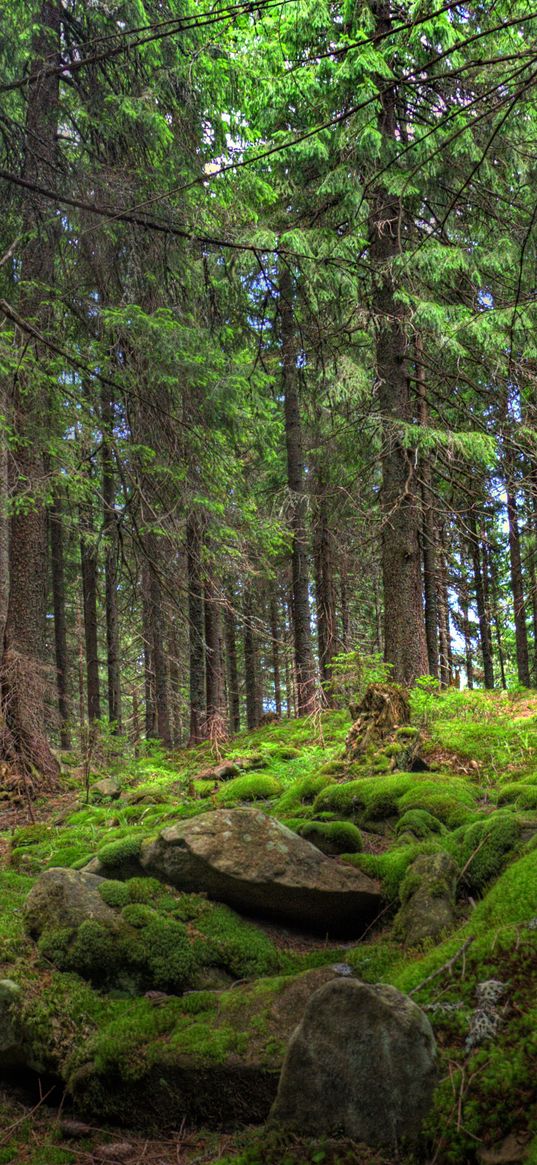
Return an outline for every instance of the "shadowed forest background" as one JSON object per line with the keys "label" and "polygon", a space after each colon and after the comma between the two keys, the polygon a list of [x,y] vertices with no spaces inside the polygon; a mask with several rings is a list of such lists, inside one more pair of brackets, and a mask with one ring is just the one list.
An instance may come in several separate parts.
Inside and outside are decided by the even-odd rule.
{"label": "shadowed forest background", "polygon": [[87,744],[97,731],[182,745],[258,724],[265,712],[293,716],[339,702],[346,676],[366,667],[406,684],[427,673],[443,685],[526,686],[537,683],[535,233],[535,17],[527,4],[439,5],[268,0],[230,5],[46,2],[40,6],[22,2],[4,5],[0,97],[2,229],[1,286],[0,614],[4,759],[29,781],[57,779],[51,745]]}

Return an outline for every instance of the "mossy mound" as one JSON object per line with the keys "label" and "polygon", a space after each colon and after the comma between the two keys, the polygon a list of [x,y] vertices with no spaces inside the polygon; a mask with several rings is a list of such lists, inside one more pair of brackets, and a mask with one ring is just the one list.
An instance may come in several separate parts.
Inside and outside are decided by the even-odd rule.
{"label": "mossy mound", "polygon": [[282,785],[276,777],[262,772],[240,776],[228,781],[216,796],[217,803],[221,805],[232,805],[242,802],[252,802],[260,800],[267,800],[278,796],[282,791]]}
{"label": "mossy mound", "polygon": [[320,773],[300,778],[292,783],[278,799],[274,810],[278,817],[292,816],[296,814],[302,815],[305,808],[311,808],[317,796],[326,788],[334,784],[329,774]]}
{"label": "mossy mound", "polygon": [[314,820],[299,824],[298,833],[328,855],[360,853],[363,847],[362,835],[355,825],[347,821],[319,822]]}

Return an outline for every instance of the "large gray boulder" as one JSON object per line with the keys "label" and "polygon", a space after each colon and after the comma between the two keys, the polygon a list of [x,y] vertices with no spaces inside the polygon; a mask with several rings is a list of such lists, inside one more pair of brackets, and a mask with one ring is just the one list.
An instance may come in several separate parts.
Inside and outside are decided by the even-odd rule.
{"label": "large gray boulder", "polygon": [[116,926],[117,914],[103,901],[98,888],[104,879],[91,873],[60,867],[46,870],[32,888],[26,901],[24,911],[26,930],[36,938],[46,931],[61,928],[76,928],[89,918],[112,928]]}
{"label": "large gray boulder", "polygon": [[309,1000],[301,1022],[293,1034],[283,1066],[276,1100],[271,1111],[271,1121],[291,1131],[309,1135],[342,1135],[376,1148],[388,1148],[396,1153],[401,1140],[414,1141],[417,1137],[421,1123],[429,1108],[436,1079],[436,1052],[434,1036],[428,1019],[416,1004],[391,986],[374,986],[351,979],[337,979],[319,988]]}
{"label": "large gray boulder", "polygon": [[364,874],[325,856],[317,848],[253,807],[217,810],[164,829],[157,840],[143,844],[140,861],[146,873],[185,891],[201,891],[242,911],[262,914],[327,933],[349,933],[358,938],[380,911],[381,897],[378,885]]}

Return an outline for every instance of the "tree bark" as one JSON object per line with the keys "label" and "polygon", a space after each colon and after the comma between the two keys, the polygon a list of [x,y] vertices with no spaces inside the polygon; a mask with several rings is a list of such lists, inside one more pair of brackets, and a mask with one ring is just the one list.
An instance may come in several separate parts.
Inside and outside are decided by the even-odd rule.
{"label": "tree bark", "polygon": [[[42,369],[47,356],[35,345],[26,352],[13,387],[11,407],[15,438],[13,445],[14,472],[13,490],[17,504],[11,523],[9,574],[9,599],[6,623],[2,682],[5,719],[2,730],[3,751],[26,775],[39,776],[46,785],[56,783],[60,769],[46,738],[44,707],[44,658],[48,544],[45,491],[45,453],[49,427],[49,390]],[[24,179],[36,185],[46,185],[56,178],[59,73],[44,73],[41,64],[59,59],[61,16],[60,0],[43,0],[35,27],[29,70],[32,75],[42,73],[29,92],[25,132]],[[47,329],[49,308],[43,306],[54,280],[54,264],[57,241],[57,221],[47,201],[38,193],[30,192],[24,195],[22,235],[26,240],[20,269],[21,291],[19,305],[20,315],[42,331]],[[33,359],[30,384],[26,365]],[[21,342],[21,349],[27,347],[26,335]]]}
{"label": "tree bark", "polygon": [[485,689],[494,689],[494,675],[490,629],[485,594],[485,585],[483,575],[482,562],[475,514],[471,511],[468,518],[468,524],[471,537],[470,546],[474,578],[474,585],[479,626],[484,675]]}
{"label": "tree bark", "polygon": [[230,728],[233,733],[238,733],[240,729],[240,697],[238,667],[236,635],[235,597],[234,591],[229,591],[225,611],[225,636],[227,675],[229,719]]}
{"label": "tree bark", "polygon": [[[438,679],[439,673],[438,614],[437,587],[438,583],[436,533],[433,504],[432,473],[430,458],[423,454],[420,459],[422,514],[422,536],[425,628],[429,674]],[[415,339],[416,357],[416,380],[417,384],[420,426],[427,428],[429,423],[425,369],[423,363],[423,350],[420,337]]]}
{"label": "tree bark", "polygon": [[282,700],[280,670],[280,628],[278,614],[278,606],[275,582],[271,582],[270,597],[270,619],[272,654],[272,664],[275,710],[277,716],[281,718],[282,712]]}
{"label": "tree bark", "polygon": [[215,585],[211,579],[205,579],[205,596],[204,608],[205,616],[206,699],[207,713],[207,734],[210,739],[223,739],[227,732],[227,722],[225,706],[222,628],[221,607]]}
{"label": "tree bark", "polygon": [[[402,425],[412,421],[409,381],[407,373],[407,344],[404,309],[396,296],[397,289],[394,262],[401,251],[401,234],[403,211],[400,199],[382,185],[372,191],[370,202],[370,254],[374,272],[372,300],[376,334],[376,362],[379,404],[383,434],[381,510],[382,514],[382,574],[383,578],[385,659],[392,667],[394,681],[409,685],[428,670],[427,648],[423,609],[420,536],[421,508],[414,456],[404,445]],[[396,89],[383,81],[381,87],[379,129],[387,142],[397,140]],[[392,27],[390,5],[384,0],[377,0],[374,6],[376,31],[380,35],[388,34]]]}
{"label": "tree bark", "polygon": [[88,505],[81,509],[80,521],[81,533],[80,546],[86,663],[87,689],[87,708],[90,725],[101,717],[98,645],[97,589],[97,550],[94,539],[92,506]]}
{"label": "tree bark", "polygon": [[108,695],[108,715],[115,734],[120,734],[122,730],[121,715],[121,683],[120,670],[117,560],[118,562],[118,534],[114,493],[114,471],[111,447],[111,440],[113,432],[113,407],[108,391],[104,388],[102,396],[102,472],[104,557]]}
{"label": "tree bark", "polygon": [[251,584],[247,584],[245,588],[244,603],[244,661],[246,700],[246,708],[247,728],[252,729],[258,727],[262,714],[262,704],[260,696],[258,656],[257,643],[253,620],[253,601]]}
{"label": "tree bark", "polygon": [[283,379],[288,486],[291,503],[292,559],[292,595],[295,663],[298,715],[308,714],[314,706],[316,691],[315,670],[311,640],[308,558],[307,553],[307,530],[303,442],[297,372],[297,357],[293,305],[293,284],[289,269],[282,263],[279,279],[279,299],[281,330],[282,375]]}
{"label": "tree bark", "polygon": [[63,517],[61,500],[56,493],[51,508],[49,518],[51,562],[55,641],[55,650],[58,704],[60,723],[60,742],[63,749],[71,749],[71,737],[69,727],[68,662],[64,557]]}
{"label": "tree bark", "polygon": [[199,517],[193,513],[187,523],[187,567],[188,589],[189,645],[190,722],[189,744],[193,745],[205,739],[206,707],[205,702],[205,676],[204,663],[205,641],[202,574],[202,558],[203,536]]}
{"label": "tree bark", "polygon": [[323,473],[319,470],[317,474],[317,484],[318,498],[314,534],[314,555],[316,594],[317,631],[320,675],[325,699],[328,706],[333,706],[334,701],[330,686],[331,680],[331,662],[336,652],[336,604],[334,582],[333,541],[330,527],[326,492],[327,486]]}
{"label": "tree bark", "polygon": [[530,675],[528,643],[526,621],[526,610],[523,581],[521,547],[516,493],[511,482],[509,480],[506,487],[510,561],[510,573],[514,615],[518,681],[526,687],[530,687]]}

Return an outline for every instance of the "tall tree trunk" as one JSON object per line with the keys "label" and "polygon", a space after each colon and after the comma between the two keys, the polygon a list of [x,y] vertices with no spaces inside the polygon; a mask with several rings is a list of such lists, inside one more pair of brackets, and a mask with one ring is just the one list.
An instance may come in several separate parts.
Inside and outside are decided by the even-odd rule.
{"label": "tall tree trunk", "polygon": [[[385,660],[392,665],[394,681],[409,685],[428,670],[428,662],[423,607],[420,540],[421,506],[413,453],[405,447],[401,426],[412,421],[409,380],[407,373],[407,344],[404,309],[398,299],[394,263],[401,251],[400,237],[403,209],[399,198],[381,185],[373,190],[370,201],[370,252],[374,273],[373,280],[372,305],[376,326],[376,362],[379,406],[383,429],[381,509],[382,513],[382,571],[383,579]],[[379,128],[387,144],[397,140],[399,130],[396,116],[397,94],[395,86],[388,86],[383,79],[381,86]],[[392,28],[390,5],[386,0],[375,0],[374,9],[377,35],[388,35]]]}
{"label": "tall tree trunk", "polygon": [[234,591],[229,590],[225,610],[225,637],[229,717],[230,728],[233,733],[238,733],[240,729],[240,698],[237,651],[236,633],[235,598]]}
{"label": "tall tree trunk", "polygon": [[205,623],[206,682],[207,734],[210,739],[223,739],[227,732],[227,724],[225,706],[221,604],[214,583],[210,578],[205,581],[205,600],[204,605]]}
{"label": "tall tree trunk", "polygon": [[437,603],[439,644],[439,673],[441,685],[445,688],[449,687],[452,679],[451,643],[449,606],[448,577],[446,557],[443,537],[442,535],[438,569],[438,599]]}
{"label": "tall tree trunk", "polygon": [[320,676],[326,701],[329,706],[333,706],[333,695],[330,688],[331,678],[331,662],[336,652],[336,606],[334,582],[333,541],[330,527],[326,492],[327,486],[323,473],[320,469],[317,474],[317,484],[318,496],[314,534],[314,555],[316,594],[317,628]]}
{"label": "tall tree trunk", "polygon": [[474,585],[479,626],[485,688],[491,690],[494,686],[494,676],[490,627],[486,603],[486,594],[477,524],[474,512],[470,512],[468,519],[468,525],[471,537],[470,546],[474,578]]}
{"label": "tall tree trunk", "polygon": [[247,728],[252,729],[258,726],[262,715],[262,704],[260,696],[258,655],[257,642],[253,619],[253,600],[251,584],[246,584],[244,598],[244,664],[246,699],[246,708]]}
{"label": "tall tree trunk", "polygon": [[154,739],[157,735],[156,706],[155,694],[154,673],[152,658],[153,630],[152,625],[152,608],[150,590],[150,578],[149,563],[144,559],[141,566],[142,588],[142,615],[144,666],[144,694],[145,716],[145,731],[146,739]]}
{"label": "tall tree trunk", "polygon": [[[42,369],[46,366],[46,351],[35,347],[27,349],[13,387],[11,407],[15,437],[13,445],[14,472],[13,483],[15,498],[28,504],[16,505],[11,524],[9,574],[9,599],[6,623],[2,681],[5,718],[1,734],[4,754],[27,775],[38,776],[46,783],[55,784],[60,771],[46,738],[44,708],[44,647],[47,581],[48,542],[45,493],[45,451],[50,428],[48,383]],[[60,47],[61,7],[59,0],[43,0],[35,27],[29,73],[42,75],[29,89],[25,138],[24,178],[37,186],[56,182],[59,75],[56,71],[48,74],[42,69],[43,62],[57,61]],[[45,333],[48,324],[50,288],[53,283],[58,221],[44,197],[32,191],[24,195],[22,236],[26,240],[20,270],[21,290],[19,308],[21,317]],[[21,351],[28,338],[21,337]]]}
{"label": "tall tree trunk", "polygon": [[282,712],[282,702],[280,668],[280,628],[278,614],[278,606],[276,588],[274,580],[271,584],[270,595],[270,621],[272,652],[272,664],[275,710],[277,716],[281,718]]}
{"label": "tall tree trunk", "polygon": [[150,631],[151,660],[154,682],[154,693],[156,716],[156,736],[167,748],[172,746],[170,719],[167,660],[165,651],[166,635],[166,619],[160,579],[160,550],[158,537],[151,533],[145,533],[144,538],[144,549],[148,561],[149,579]]}
{"label": "tall tree trunk", "polygon": [[293,281],[288,268],[282,263],[279,279],[279,302],[281,329],[282,375],[283,380],[287,463],[287,477],[291,503],[292,559],[292,594],[295,662],[298,714],[303,715],[311,711],[314,705],[316,691],[315,672],[311,640],[308,558],[307,553],[307,532],[303,441],[297,371],[297,357],[293,303]]}
{"label": "tall tree trunk", "polygon": [[[437,564],[436,531],[434,514],[432,480],[432,470],[430,458],[424,453],[420,459],[422,512],[422,533],[425,627],[429,673],[437,679],[439,675],[439,648],[438,641]],[[416,378],[418,394],[419,418],[420,426],[427,428],[429,423],[426,380],[421,339],[418,335],[415,340],[416,356]]]}
{"label": "tall tree trunk", "polygon": [[94,539],[92,507],[88,505],[81,510],[80,526],[81,530],[80,548],[86,660],[88,718],[90,725],[101,717],[98,647],[97,586],[97,549]]}
{"label": "tall tree trunk", "polygon": [[523,582],[520,535],[516,494],[512,483],[507,481],[507,509],[509,540],[511,586],[513,598],[518,681],[526,687],[530,687],[530,675],[528,643],[526,621],[526,609]]}
{"label": "tall tree trunk", "polygon": [[57,680],[58,706],[60,721],[60,742],[63,749],[71,749],[71,737],[69,727],[68,662],[64,560],[63,515],[60,497],[56,494],[49,515],[52,583],[54,618],[56,674]]}
{"label": "tall tree trunk", "polygon": [[188,588],[190,712],[190,729],[189,744],[194,745],[205,738],[206,707],[205,702],[205,672],[204,668],[205,642],[202,573],[202,555],[203,537],[199,515],[193,514],[187,522],[187,566]]}
{"label": "tall tree trunk", "polygon": [[113,406],[106,388],[102,395],[102,470],[103,520],[107,657],[108,701],[108,711],[110,723],[114,725],[114,732],[119,735],[122,731],[121,716],[121,689],[119,643],[119,624],[117,586],[118,534],[114,498],[114,471],[111,446],[113,430]]}
{"label": "tall tree trunk", "polygon": [[490,575],[491,609],[494,626],[500,671],[500,679],[503,691],[507,690],[507,683],[505,669],[505,660],[501,632],[500,609],[499,586],[495,554],[491,553],[487,562],[487,570]]}

